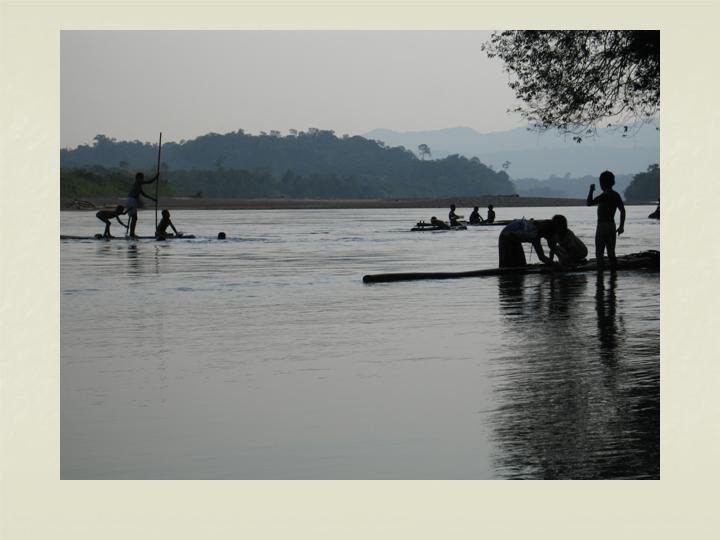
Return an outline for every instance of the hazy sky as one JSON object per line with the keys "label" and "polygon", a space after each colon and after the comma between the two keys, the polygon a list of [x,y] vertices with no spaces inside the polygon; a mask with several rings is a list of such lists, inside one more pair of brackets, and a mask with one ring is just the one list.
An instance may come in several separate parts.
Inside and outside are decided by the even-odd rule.
{"label": "hazy sky", "polygon": [[468,31],[341,31],[62,31],[61,36],[61,146],[67,148],[90,142],[97,133],[123,140],[155,141],[162,130],[164,140],[178,141],[211,132],[224,133],[241,129],[254,134],[261,131],[316,128],[333,130],[338,134],[361,134],[376,128],[412,131],[467,126],[482,132],[502,130],[524,125],[520,118],[505,111],[515,104],[499,59],[489,60],[480,48],[490,32]]}

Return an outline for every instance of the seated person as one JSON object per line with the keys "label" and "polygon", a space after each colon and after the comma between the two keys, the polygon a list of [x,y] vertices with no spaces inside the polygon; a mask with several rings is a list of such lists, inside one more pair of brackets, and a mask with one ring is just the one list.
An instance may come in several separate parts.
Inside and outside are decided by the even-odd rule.
{"label": "seated person", "polygon": [[170,212],[165,208],[162,212],[162,218],[157,227],[155,235],[157,239],[164,239],[169,235],[166,231],[168,226],[170,226],[174,232],[176,236],[181,236],[170,219]]}
{"label": "seated person", "polygon": [[127,225],[120,220],[119,216],[127,213],[122,205],[118,205],[114,210],[101,210],[96,213],[96,217],[100,220],[105,223],[105,229],[102,238],[113,238],[110,234],[111,219],[115,218],[121,225],[127,229]]}
{"label": "seated person", "polygon": [[480,216],[479,211],[479,209],[476,205],[469,217],[469,223],[472,224],[478,224],[483,222],[485,220]]}
{"label": "seated person", "polygon": [[461,224],[458,219],[462,217],[461,215],[457,215],[455,211],[456,207],[455,204],[451,204],[450,208],[449,217],[449,222],[451,227],[461,225]]}
{"label": "seated person", "polygon": [[489,223],[493,223],[495,219],[495,213],[493,209],[493,205],[489,204],[487,208],[488,208],[488,216],[486,221]]}

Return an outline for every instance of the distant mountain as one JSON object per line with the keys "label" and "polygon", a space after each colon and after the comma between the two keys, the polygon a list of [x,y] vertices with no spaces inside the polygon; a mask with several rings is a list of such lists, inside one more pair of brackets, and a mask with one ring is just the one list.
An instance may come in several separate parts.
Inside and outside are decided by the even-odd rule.
{"label": "distant mountain", "polygon": [[[552,176],[548,178],[540,180],[532,178],[524,178],[512,180],[518,194],[523,197],[548,197],[563,198],[586,199],[590,184],[594,183],[599,190],[599,185],[597,175],[587,175],[582,177],[562,177]],[[622,195],[633,180],[633,175],[616,175],[616,183],[613,189]]]}
{"label": "distant mountain", "polygon": [[511,178],[547,178],[553,175],[579,177],[590,175],[596,176],[602,171],[608,169],[618,174],[633,174],[646,170],[650,164],[659,163],[659,132],[654,125],[645,125],[634,135],[623,138],[620,131],[609,129],[599,130],[596,138],[586,138],[580,143],[574,142],[571,137],[548,132],[541,135],[523,128],[500,132],[480,133],[470,128],[460,127],[430,131],[398,132],[387,129],[376,129],[366,133],[363,137],[382,141],[389,146],[402,146],[418,154],[418,145],[427,144],[435,160],[455,153],[469,158],[475,157],[499,171],[505,162],[510,162],[507,172]]}

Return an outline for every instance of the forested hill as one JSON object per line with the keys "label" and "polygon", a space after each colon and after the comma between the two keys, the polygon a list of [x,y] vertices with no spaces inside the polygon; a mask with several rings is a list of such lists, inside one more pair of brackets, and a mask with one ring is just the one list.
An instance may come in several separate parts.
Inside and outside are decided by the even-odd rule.
{"label": "forested hill", "polygon": [[[225,134],[209,134],[187,141],[164,143],[162,149],[162,174],[171,192],[179,196],[187,195],[221,197],[312,197],[470,196],[512,194],[515,188],[504,171],[495,171],[475,158],[471,159],[455,155],[436,160],[422,160],[403,147],[387,147],[384,143],[357,136],[337,138],[332,131],[312,130],[282,136],[278,133],[251,135],[241,131]],[[136,171],[153,172],[157,161],[157,144],[139,142],[118,141],[98,134],[92,146],[87,145],[61,150],[62,188],[64,196],[80,196],[83,188],[71,180],[83,172],[83,187],[88,183],[88,170],[92,168],[99,177],[109,171],[126,171],[129,178]]]}

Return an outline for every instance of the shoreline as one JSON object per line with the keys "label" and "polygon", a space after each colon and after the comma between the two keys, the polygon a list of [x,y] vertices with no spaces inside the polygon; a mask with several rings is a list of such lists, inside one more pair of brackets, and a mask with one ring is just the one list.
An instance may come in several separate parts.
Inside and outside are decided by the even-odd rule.
{"label": "shoreline", "polygon": [[[486,196],[483,197],[358,199],[233,199],[174,197],[161,198],[159,208],[197,210],[258,210],[291,209],[343,209],[388,208],[445,208],[454,203],[458,208],[486,207],[491,203],[495,208],[514,207],[546,207],[585,206],[585,199],[553,198],[509,196]],[[82,204],[77,204],[77,200],[65,198],[60,200],[60,210],[65,211],[95,211],[99,209],[125,204],[125,197],[89,197],[82,200]],[[145,201],[144,209],[155,209],[151,201]]]}

